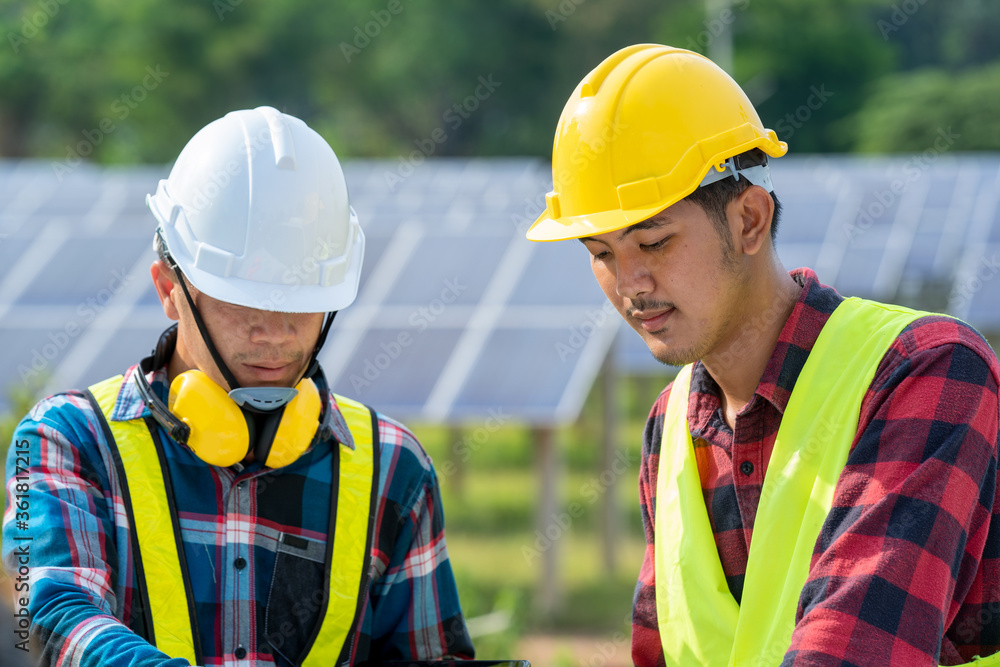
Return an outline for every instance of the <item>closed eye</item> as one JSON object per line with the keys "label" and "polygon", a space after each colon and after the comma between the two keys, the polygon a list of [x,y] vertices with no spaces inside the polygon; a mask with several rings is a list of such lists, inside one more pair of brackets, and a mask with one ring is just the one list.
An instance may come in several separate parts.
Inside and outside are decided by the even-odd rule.
{"label": "closed eye", "polygon": [[602,243],[599,244],[591,239],[582,239],[587,250],[591,255],[592,260],[605,260],[610,254],[607,245]]}
{"label": "closed eye", "polygon": [[640,244],[640,248],[644,250],[655,250],[660,248],[666,245],[668,241],[672,238],[673,234],[671,234],[666,236],[660,240],[654,243],[650,244]]}

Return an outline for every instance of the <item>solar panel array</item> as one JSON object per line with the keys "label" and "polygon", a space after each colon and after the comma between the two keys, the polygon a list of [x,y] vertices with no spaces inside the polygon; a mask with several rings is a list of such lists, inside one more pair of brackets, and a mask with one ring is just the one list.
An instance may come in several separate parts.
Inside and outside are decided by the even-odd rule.
{"label": "solar panel array", "polygon": [[[369,241],[358,300],[338,317],[320,359],[334,388],[400,418],[460,423],[492,417],[547,424],[574,420],[612,344],[618,364],[633,372],[662,372],[641,341],[608,306],[590,273],[586,253],[579,243],[533,244],[523,238],[524,230],[541,210],[552,179],[544,162],[526,159],[438,159],[416,165],[400,161],[353,161],[344,166],[353,202]],[[45,380],[47,390],[80,387],[122,371],[149,352],[167,322],[148,277],[153,221],[143,201],[168,170],[161,167],[98,168],[84,164],[67,173],[57,173],[49,162],[0,160],[0,346],[0,383],[9,386]],[[943,156],[932,159],[786,158],[773,162],[774,182],[785,207],[778,248],[786,267],[809,265],[844,293],[946,309],[984,330],[1000,331],[1000,229],[998,205],[1000,156]]]}
{"label": "solar panel array", "polygon": [[[822,283],[835,286],[841,294],[898,303],[961,317],[984,333],[1000,335],[1000,156],[993,154],[941,155],[934,152],[902,157],[787,157],[771,162],[772,181],[783,206],[777,242],[778,255],[786,268],[813,267]],[[637,335],[625,330],[617,342],[616,357],[627,371],[650,374],[664,372]]]}
{"label": "solar panel array", "polygon": [[463,421],[499,415],[541,424],[575,419],[619,325],[609,317],[599,328],[586,327],[580,336],[573,327],[590,321],[587,314],[604,300],[578,247],[565,245],[543,247],[525,240],[523,233],[544,202],[546,170],[537,160],[441,160],[422,164],[400,183],[398,164],[382,162],[351,163],[346,172],[355,207],[364,221],[368,247],[359,299],[339,317],[321,359],[335,389],[395,414],[436,421]]}

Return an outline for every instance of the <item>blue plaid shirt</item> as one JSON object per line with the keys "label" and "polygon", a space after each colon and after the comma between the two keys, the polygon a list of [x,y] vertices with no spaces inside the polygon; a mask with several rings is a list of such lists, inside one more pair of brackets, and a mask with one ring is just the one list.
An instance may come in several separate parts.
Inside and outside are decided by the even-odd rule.
{"label": "blue plaid shirt", "polygon": [[[142,618],[136,609],[134,564],[121,486],[95,412],[82,392],[70,392],[42,399],[17,427],[6,466],[8,508],[3,523],[3,558],[12,579],[18,572],[18,555],[28,546],[31,635],[42,651],[42,664],[103,667],[133,665],[186,665],[186,660],[171,659],[133,633]],[[320,617],[335,443],[323,440],[292,464],[274,471],[257,464],[224,468],[207,465],[157,427],[156,440],[164,449],[170,473],[193,594],[205,665],[296,665]],[[438,484],[430,459],[412,434],[400,424],[378,414],[381,451],[371,573],[362,619],[355,635],[352,661],[402,658],[472,657],[473,650],[462,616],[445,542]],[[150,415],[133,382],[126,381],[119,394],[111,419],[128,420]],[[350,433],[332,397],[335,440],[353,447]],[[29,463],[28,498],[18,497],[18,464]],[[167,390],[164,368],[147,377],[164,400]],[[133,496],[134,512],[142,512],[142,500]],[[19,499],[28,516],[17,516]]]}

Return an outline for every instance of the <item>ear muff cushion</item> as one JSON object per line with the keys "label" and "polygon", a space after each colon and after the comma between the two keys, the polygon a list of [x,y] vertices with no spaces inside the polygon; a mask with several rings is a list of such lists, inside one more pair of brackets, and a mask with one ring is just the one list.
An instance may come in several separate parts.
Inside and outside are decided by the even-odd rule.
{"label": "ear muff cushion", "polygon": [[169,393],[168,408],[174,415],[188,425],[191,431],[187,444],[198,457],[209,464],[222,467],[228,467],[242,460],[247,454],[249,447],[249,435],[245,418],[241,410],[224,389],[199,370],[192,370],[179,374],[171,383]]}
{"label": "ear muff cushion", "polygon": [[266,464],[269,468],[278,468],[288,465],[298,459],[310,445],[319,425],[319,418],[321,406],[319,392],[311,379],[306,378],[300,381],[296,388],[299,392],[285,407],[281,422],[277,430]]}

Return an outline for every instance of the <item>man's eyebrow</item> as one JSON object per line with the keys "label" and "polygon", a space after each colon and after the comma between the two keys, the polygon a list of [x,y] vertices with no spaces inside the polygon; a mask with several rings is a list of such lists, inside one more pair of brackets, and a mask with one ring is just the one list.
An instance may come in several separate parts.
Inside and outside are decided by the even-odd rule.
{"label": "man's eyebrow", "polygon": [[[621,231],[617,240],[620,241],[627,237],[631,233],[648,229],[660,228],[674,222],[670,217],[664,215],[662,216],[656,216],[632,225]],[[581,242],[593,241],[605,243],[599,239],[592,237],[578,237]]]}

